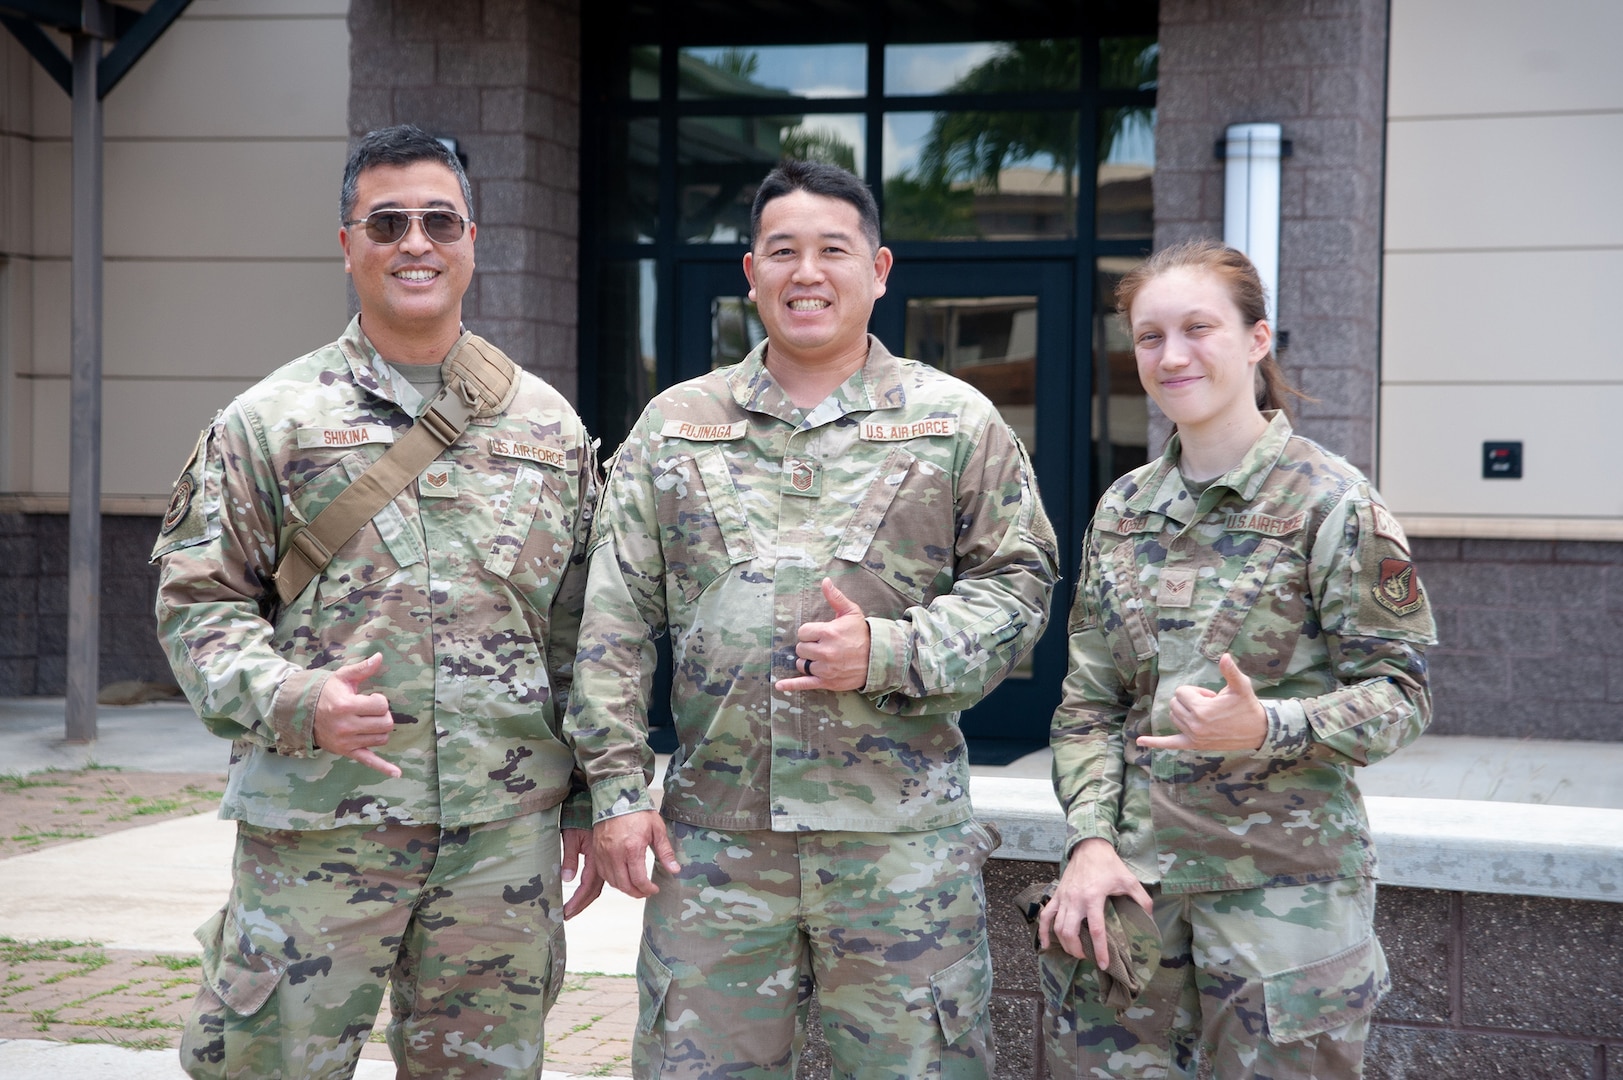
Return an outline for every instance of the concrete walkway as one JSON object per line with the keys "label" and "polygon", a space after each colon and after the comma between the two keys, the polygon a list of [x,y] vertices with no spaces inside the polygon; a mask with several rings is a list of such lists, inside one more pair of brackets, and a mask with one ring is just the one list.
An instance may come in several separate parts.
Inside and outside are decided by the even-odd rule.
{"label": "concrete walkway", "polygon": [[[0,936],[22,940],[67,939],[102,942],[105,948],[189,955],[199,951],[191,932],[221,905],[229,889],[233,824],[207,815],[176,819],[11,857],[0,874]],[[1555,803],[1580,806],[1623,806],[1623,745],[1432,737],[1360,775],[1366,794]],[[91,746],[64,745],[62,699],[0,699],[0,773],[21,774],[95,764],[139,771],[224,772],[228,746],[205,733],[185,703],[99,708],[97,741]],[[145,1050],[15,1039],[0,1041],[0,1080],[70,1077],[91,1080],[181,1080],[174,1050]],[[569,969],[572,973],[632,974],[641,922],[640,903],[608,889],[592,908],[568,925]],[[1003,767],[973,768],[977,776],[1048,778],[1051,758],[1045,748]],[[364,1080],[393,1076],[389,1062],[368,1058],[356,1075]],[[634,1002],[635,983],[625,979],[623,986]],[[547,1080],[565,1080],[567,1074],[546,1072]]]}

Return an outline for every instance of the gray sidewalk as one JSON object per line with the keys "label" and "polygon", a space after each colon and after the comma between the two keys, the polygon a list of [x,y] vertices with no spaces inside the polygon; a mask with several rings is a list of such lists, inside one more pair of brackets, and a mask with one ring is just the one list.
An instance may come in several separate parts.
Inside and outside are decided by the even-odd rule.
{"label": "gray sidewalk", "polygon": [[[57,938],[100,941],[108,948],[189,954],[198,951],[190,932],[221,905],[228,890],[233,824],[204,813],[11,857],[0,875],[0,935],[22,940]],[[1361,786],[1367,794],[1623,807],[1623,745],[1427,736],[1389,761],[1362,771]],[[97,741],[89,746],[65,745],[63,699],[0,699],[0,773],[21,774],[94,765],[153,772],[225,772],[229,747],[205,731],[184,702],[99,708]],[[86,1080],[178,1080],[181,1076],[174,1051],[150,1051],[17,1039],[0,1041],[0,1080],[72,1076]],[[569,971],[628,975],[634,968],[641,903],[607,889],[602,899],[569,926]],[[1048,779],[1051,758],[1044,748],[1003,767],[974,767],[976,775]],[[393,1075],[390,1064],[364,1059],[358,1076],[366,1080]],[[563,1073],[547,1072],[547,1080],[566,1080]]]}

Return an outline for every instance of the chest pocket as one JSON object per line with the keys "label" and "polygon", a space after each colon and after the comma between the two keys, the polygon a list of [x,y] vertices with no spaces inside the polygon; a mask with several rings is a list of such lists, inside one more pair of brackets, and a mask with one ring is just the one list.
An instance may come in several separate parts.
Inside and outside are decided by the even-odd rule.
{"label": "chest pocket", "polygon": [[852,516],[833,555],[838,559],[857,564],[911,603],[923,604],[950,588],[956,511],[951,479],[946,470],[921,459],[900,446],[887,457]]}
{"label": "chest pocket", "polygon": [[[354,597],[360,602],[378,595],[385,583],[404,567],[424,561],[422,546],[395,502],[391,501],[366,522],[336,553],[318,579],[316,596],[321,607],[329,607]],[[365,473],[373,461],[364,451],[351,452],[307,481],[292,496],[300,514],[309,521]]]}
{"label": "chest pocket", "polygon": [[1131,536],[1124,539],[1100,537],[1100,624],[1110,645],[1114,661],[1125,685],[1133,683],[1141,666],[1158,652],[1158,644],[1151,619],[1150,603],[1139,581],[1138,540]]}
{"label": "chest pocket", "polygon": [[663,552],[668,576],[685,601],[692,602],[727,569],[755,558],[755,547],[746,516],[721,447],[709,446],[687,455],[660,461],[654,480]]}
{"label": "chest pocket", "polygon": [[[1208,618],[1206,629],[1200,640],[1199,651],[1208,659],[1216,663],[1228,651],[1242,625],[1264,597],[1266,584],[1283,550],[1281,542],[1272,538],[1260,540],[1240,567]],[[1244,670],[1244,658],[1237,654],[1236,659]]]}
{"label": "chest pocket", "polygon": [[507,580],[535,611],[547,611],[573,549],[573,537],[577,508],[566,500],[565,479],[556,472],[525,466],[520,468],[483,565],[492,573]]}

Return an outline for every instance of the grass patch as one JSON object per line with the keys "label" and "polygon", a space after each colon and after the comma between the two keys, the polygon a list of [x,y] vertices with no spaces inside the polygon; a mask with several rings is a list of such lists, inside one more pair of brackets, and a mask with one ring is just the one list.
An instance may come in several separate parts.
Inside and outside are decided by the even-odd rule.
{"label": "grass patch", "polygon": [[37,788],[65,786],[60,776],[52,776],[59,771],[53,769],[40,773],[26,774],[9,773],[0,775],[0,793],[13,792]]}
{"label": "grass patch", "polygon": [[74,1036],[66,1041],[73,1044],[116,1045],[127,1049],[144,1050],[163,1050],[170,1049],[170,1039],[160,1034],[141,1038],[127,1039],[110,1039],[87,1036]]}
{"label": "grass patch", "polygon": [[[37,941],[24,941],[0,935],[0,963],[13,964],[42,961],[81,964],[92,964],[99,968],[108,962],[99,942],[52,939]],[[87,950],[76,954],[74,950]]]}
{"label": "grass patch", "polygon": [[163,1019],[153,1015],[151,1009],[144,1009],[113,1016],[89,1018],[72,1022],[80,1026],[104,1028],[126,1031],[174,1030],[182,1030],[184,1026],[183,1022]]}
{"label": "grass patch", "polygon": [[52,840],[71,840],[92,838],[95,834],[78,831],[66,831],[57,829],[38,831],[27,831],[15,834],[5,839],[31,848]]}
{"label": "grass patch", "polygon": [[159,954],[150,958],[139,961],[137,966],[151,966],[162,967],[171,971],[179,971],[201,967],[201,956],[182,956],[167,954]]}

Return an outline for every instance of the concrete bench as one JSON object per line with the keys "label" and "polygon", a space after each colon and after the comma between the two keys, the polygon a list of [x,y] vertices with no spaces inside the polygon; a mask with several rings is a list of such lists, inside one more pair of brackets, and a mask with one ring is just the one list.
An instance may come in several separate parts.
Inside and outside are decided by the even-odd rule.
{"label": "concrete bench", "polygon": [[[1366,1066],[1366,1077],[1479,1080],[1488,1077],[1592,1079],[1623,1075],[1623,809],[1371,796],[1366,798],[1382,867],[1376,926],[1393,968],[1393,989],[1380,1008]],[[1063,819],[1047,781],[977,776],[971,788],[978,816],[998,825],[1005,842],[986,870],[994,954],[999,1077],[1046,1077],[1037,1031],[1041,1005],[1028,929],[1013,907],[1013,896],[1029,883],[1053,877],[1064,840]]]}

